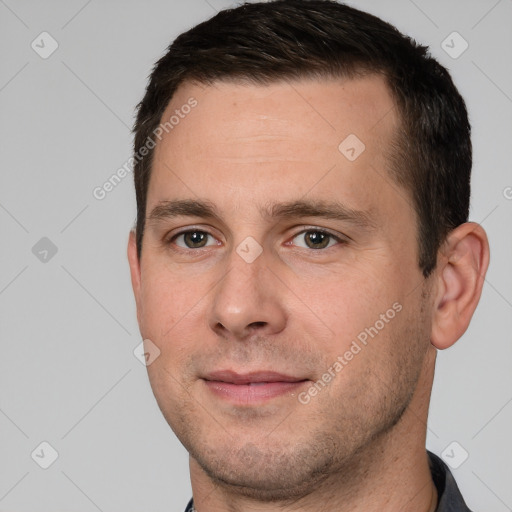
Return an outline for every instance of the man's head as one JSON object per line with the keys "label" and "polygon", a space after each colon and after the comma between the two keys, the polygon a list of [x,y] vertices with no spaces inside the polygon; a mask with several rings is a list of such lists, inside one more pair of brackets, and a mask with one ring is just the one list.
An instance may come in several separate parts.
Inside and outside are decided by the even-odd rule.
{"label": "man's head", "polygon": [[[471,152],[470,129],[464,102],[445,68],[428,55],[427,48],[416,43],[379,18],[344,5],[324,0],[280,0],[272,2],[244,5],[236,9],[224,11],[178,37],[155,66],[144,98],[140,104],[135,129],[135,154],[160,132],[159,125],[169,120],[161,117],[179,85],[185,81],[195,81],[205,85],[220,81],[238,80],[256,84],[266,84],[281,80],[315,77],[319,79],[331,77],[350,78],[372,74],[382,76],[389,89],[399,123],[387,152],[389,177],[407,191],[417,216],[419,263],[424,275],[428,276],[436,264],[436,254],[447,232],[468,219],[470,190]],[[135,183],[137,199],[137,241],[139,256],[142,251],[148,189],[154,152],[151,148],[148,155],[135,159]]]}
{"label": "man's head", "polygon": [[464,332],[476,306],[488,260],[485,232],[467,220],[471,150],[466,110],[446,71],[420,48],[379,19],[333,2],[291,0],[248,5],[221,14],[178,37],[154,70],[136,123],[136,152],[158,133],[156,147],[135,166],[138,215],[136,234],[131,234],[128,250],[140,329],[149,350],[160,354],[148,368],[152,388],[162,412],[191,455],[191,469],[227,489],[260,500],[295,500],[329,484],[331,475],[343,472],[345,485],[359,486],[371,472],[371,465],[389,462],[391,445],[407,451],[424,447],[426,419],[436,348],[447,348]]}

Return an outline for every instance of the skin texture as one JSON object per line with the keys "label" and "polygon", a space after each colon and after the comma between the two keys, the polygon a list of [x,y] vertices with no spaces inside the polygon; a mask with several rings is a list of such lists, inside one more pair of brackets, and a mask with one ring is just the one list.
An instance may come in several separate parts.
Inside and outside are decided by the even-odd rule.
{"label": "skin texture", "polygon": [[[488,262],[488,244],[483,228],[470,222],[455,229],[440,250],[437,270],[425,281],[418,266],[416,215],[407,192],[390,179],[385,154],[399,121],[392,99],[381,77],[369,76],[355,80],[277,82],[268,86],[221,82],[208,86],[185,83],[177,90],[162,119],[166,120],[193,96],[198,105],[158,142],[150,183],[141,260],[137,259],[134,234],[129,235],[128,254],[141,334],[159,348],[160,354],[148,368],[151,385],[162,414],[189,452],[195,507],[200,512],[263,510],[338,511],[416,510],[428,512],[436,503],[425,450],[426,423],[437,348],[448,348],[464,333],[477,303]],[[230,370],[238,372],[273,371],[306,380],[290,391],[260,403],[236,403],[214,394],[204,379],[211,371]],[[362,212],[366,223],[301,214],[279,218],[263,214],[270,204],[298,201],[342,203],[346,208]],[[217,219],[202,215],[150,218],[154,208],[171,200],[205,200],[218,209]],[[332,365],[352,347],[359,334],[379,322],[377,331],[338,372]],[[365,144],[365,150],[352,162],[337,147],[352,133]],[[207,233],[205,247],[187,248],[185,230]],[[305,404],[298,399],[329,371],[332,378]],[[307,243],[321,229],[330,232],[325,248],[311,248]],[[250,263],[241,256],[247,237],[252,237],[250,253],[257,246],[263,251]],[[381,320],[395,304],[395,315]]]}

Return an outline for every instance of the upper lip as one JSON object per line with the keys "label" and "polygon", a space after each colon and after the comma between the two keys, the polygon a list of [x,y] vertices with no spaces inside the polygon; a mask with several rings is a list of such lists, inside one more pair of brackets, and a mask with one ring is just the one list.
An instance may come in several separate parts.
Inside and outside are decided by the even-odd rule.
{"label": "upper lip", "polygon": [[203,379],[210,381],[217,381],[235,384],[245,384],[263,382],[298,382],[308,380],[304,378],[296,377],[272,371],[258,371],[246,373],[240,373],[230,370],[219,370],[207,374]]}

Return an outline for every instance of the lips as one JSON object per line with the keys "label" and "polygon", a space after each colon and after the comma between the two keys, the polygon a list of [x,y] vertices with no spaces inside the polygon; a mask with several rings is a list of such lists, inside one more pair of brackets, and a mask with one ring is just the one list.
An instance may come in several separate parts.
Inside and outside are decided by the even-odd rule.
{"label": "lips", "polygon": [[284,395],[291,395],[306,383],[308,379],[288,375],[271,371],[261,371],[242,374],[229,370],[210,372],[203,380],[209,390],[218,397],[233,403],[241,405],[253,404],[265,401]]}
{"label": "lips", "polygon": [[221,371],[216,371],[208,374],[205,378],[205,380],[213,381],[217,381],[241,385],[266,383],[275,382],[299,382],[307,379],[294,377],[279,373],[270,371],[261,371],[242,374],[232,371],[225,370]]}

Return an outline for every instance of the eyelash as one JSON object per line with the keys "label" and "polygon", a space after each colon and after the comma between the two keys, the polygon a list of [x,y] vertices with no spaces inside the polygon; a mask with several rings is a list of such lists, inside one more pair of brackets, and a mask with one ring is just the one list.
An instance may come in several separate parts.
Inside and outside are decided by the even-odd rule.
{"label": "eyelash", "polygon": [[[309,233],[320,233],[330,237],[331,240],[335,240],[340,245],[346,244],[349,240],[338,236],[322,228],[309,227],[298,232],[293,235],[290,240],[294,240],[297,236]],[[196,229],[189,229],[176,233],[165,241],[166,245],[170,245],[174,243],[177,238],[183,235],[196,232],[199,233],[203,233],[215,239],[213,235],[207,231],[198,228]],[[199,249],[205,249],[212,246],[199,247],[197,248],[187,248],[178,246],[179,250],[186,251],[193,251],[195,252]],[[318,249],[304,248],[314,252],[321,252],[334,246],[327,246],[327,247]]]}

